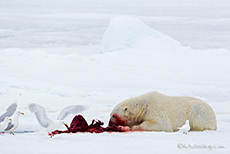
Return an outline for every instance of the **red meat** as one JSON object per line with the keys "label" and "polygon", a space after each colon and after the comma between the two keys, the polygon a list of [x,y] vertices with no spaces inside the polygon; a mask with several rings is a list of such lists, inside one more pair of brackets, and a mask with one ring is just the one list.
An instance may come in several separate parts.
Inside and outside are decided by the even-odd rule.
{"label": "red meat", "polygon": [[71,126],[66,128],[68,129],[64,131],[56,130],[50,133],[49,134],[50,137],[52,137],[57,134],[66,133],[86,132],[93,133],[111,132],[123,132],[123,127],[119,126],[112,126],[102,127],[104,123],[99,120],[92,120],[92,122],[89,126],[88,124],[82,115],[76,115],[73,119],[70,125]]}

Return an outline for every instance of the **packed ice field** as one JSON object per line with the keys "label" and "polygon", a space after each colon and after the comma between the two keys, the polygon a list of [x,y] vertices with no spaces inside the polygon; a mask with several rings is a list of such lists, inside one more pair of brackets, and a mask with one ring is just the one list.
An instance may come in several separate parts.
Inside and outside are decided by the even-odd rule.
{"label": "packed ice field", "polygon": [[[226,0],[209,0],[197,1],[177,0],[173,1],[147,0],[96,0],[48,0],[44,1],[28,0],[0,0],[0,114],[4,113],[8,106],[16,102],[18,106],[17,110],[25,113],[19,119],[19,125],[12,135],[7,132],[0,135],[0,153],[24,153],[101,153],[213,153],[230,153],[230,147],[230,50],[229,42],[230,38],[230,3]],[[46,130],[39,124],[34,114],[29,111],[28,107],[29,103],[36,103],[44,107],[50,119],[55,119],[63,108],[70,105],[86,105],[88,109],[80,112],[90,125],[92,119],[98,119],[104,122],[104,127],[108,125],[111,111],[118,103],[126,99],[141,95],[151,91],[157,91],[170,96],[189,96],[198,98],[210,105],[216,114],[217,122],[217,131],[188,132],[188,136],[178,132],[146,132],[108,133],[93,134],[89,133],[59,134],[51,138],[47,134]],[[69,115],[64,119],[68,125],[75,115]],[[63,126],[57,129],[66,130]]]}

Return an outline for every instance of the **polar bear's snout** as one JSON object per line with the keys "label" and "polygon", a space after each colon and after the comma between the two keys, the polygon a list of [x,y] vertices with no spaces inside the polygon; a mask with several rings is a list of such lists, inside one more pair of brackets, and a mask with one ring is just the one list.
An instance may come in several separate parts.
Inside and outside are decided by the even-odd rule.
{"label": "polar bear's snout", "polygon": [[115,113],[113,114],[111,114],[110,121],[109,122],[109,126],[117,125],[121,125],[124,126],[125,125],[125,121],[119,116]]}

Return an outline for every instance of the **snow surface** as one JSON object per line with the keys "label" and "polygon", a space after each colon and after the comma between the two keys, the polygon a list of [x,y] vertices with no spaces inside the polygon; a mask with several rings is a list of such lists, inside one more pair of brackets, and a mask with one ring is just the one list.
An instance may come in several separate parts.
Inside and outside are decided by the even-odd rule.
{"label": "snow surface", "polygon": [[[230,3],[226,0],[214,0],[192,1],[176,0],[172,1],[148,0],[96,0],[48,0],[44,1],[30,0],[0,0],[0,113],[4,112],[7,107],[17,100],[19,110],[26,114],[20,117],[20,123],[15,135],[0,134],[0,153],[82,153],[226,153],[230,153],[230,50],[229,42],[230,22]],[[150,91],[158,91],[168,95],[177,96],[191,96],[199,98],[208,103],[214,110],[216,114],[218,127],[217,131],[191,132],[186,136],[180,133],[152,132],[114,133],[91,134],[87,133],[67,134],[60,134],[51,139],[37,121],[35,115],[30,113],[27,107],[29,103],[37,103],[45,107],[48,115],[52,119],[56,118],[60,110],[66,106],[74,104],[81,104],[89,106],[89,109],[81,113],[90,124],[92,119],[98,119],[108,124],[109,115],[115,105],[125,99],[141,95]],[[206,148],[179,148],[182,144],[186,146],[191,145],[206,146]],[[74,116],[68,116],[65,122],[70,123]],[[224,148],[210,148],[222,145]],[[65,129],[63,125],[60,129]]]}

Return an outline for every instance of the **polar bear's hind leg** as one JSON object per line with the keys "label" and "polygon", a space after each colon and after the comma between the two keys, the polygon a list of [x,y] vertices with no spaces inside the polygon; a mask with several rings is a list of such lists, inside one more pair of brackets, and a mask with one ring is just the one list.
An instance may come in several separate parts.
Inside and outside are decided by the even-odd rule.
{"label": "polar bear's hind leg", "polygon": [[199,102],[194,104],[193,104],[190,109],[189,114],[190,126],[192,131],[196,131],[211,130],[216,130],[217,128],[216,118],[214,112],[211,107],[207,104],[203,102]]}

